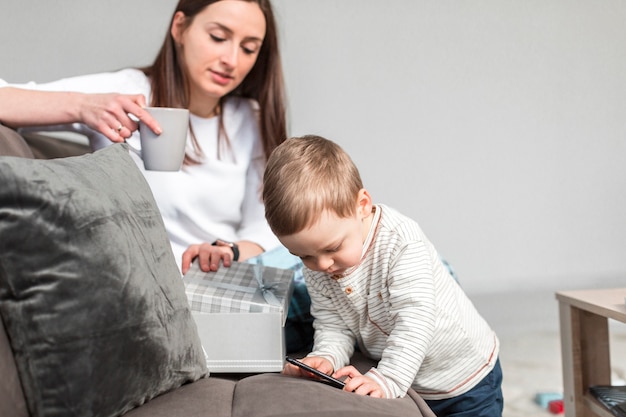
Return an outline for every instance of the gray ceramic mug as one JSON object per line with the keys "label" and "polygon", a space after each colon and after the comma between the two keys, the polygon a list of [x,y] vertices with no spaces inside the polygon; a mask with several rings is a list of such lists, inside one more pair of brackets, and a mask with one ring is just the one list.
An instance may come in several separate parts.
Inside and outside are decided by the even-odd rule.
{"label": "gray ceramic mug", "polygon": [[139,124],[141,151],[134,148],[130,147],[143,161],[144,166],[146,170],[165,171],[180,171],[185,153],[186,142],[189,125],[189,110],[178,108],[156,107],[146,107],[145,109],[158,123],[163,131],[160,135],[155,134],[148,126],[140,122]]}

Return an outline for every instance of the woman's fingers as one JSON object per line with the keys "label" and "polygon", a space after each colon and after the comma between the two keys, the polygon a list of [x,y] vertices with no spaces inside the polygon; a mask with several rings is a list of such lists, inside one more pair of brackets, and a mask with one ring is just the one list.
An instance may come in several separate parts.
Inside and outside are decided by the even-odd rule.
{"label": "woman's fingers", "polygon": [[81,120],[90,127],[98,131],[114,142],[121,142],[132,135],[139,127],[138,122],[140,121],[145,124],[156,133],[159,134],[163,131],[158,124],[145,109],[145,97],[140,94],[130,95],[124,94],[111,93],[107,94],[98,94],[86,95],[85,104],[83,108]]}
{"label": "woman's fingers", "polygon": [[189,246],[184,252],[182,256],[181,267],[181,271],[183,275],[189,270],[192,261],[198,256],[200,246],[199,244],[195,244]]}
{"label": "woman's fingers", "polygon": [[181,271],[184,275],[189,269],[192,261],[197,258],[200,269],[205,272],[213,271],[217,271],[220,265],[220,261],[226,268],[230,266],[232,262],[232,253],[230,247],[217,246],[204,242],[206,243],[190,245],[185,251],[182,256],[181,265]]}
{"label": "woman's fingers", "polygon": [[155,119],[142,107],[132,114],[138,119],[148,127],[156,134],[159,135],[162,133],[162,129]]}

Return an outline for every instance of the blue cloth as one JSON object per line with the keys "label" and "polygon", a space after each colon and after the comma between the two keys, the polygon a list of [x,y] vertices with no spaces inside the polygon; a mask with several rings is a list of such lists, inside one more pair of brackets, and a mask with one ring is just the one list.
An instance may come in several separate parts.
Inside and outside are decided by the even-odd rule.
{"label": "blue cloth", "polygon": [[459,282],[458,276],[457,276],[455,271],[451,264],[445,259],[444,258],[440,256],[440,259],[443,264],[448,270],[449,274],[455,279],[455,281]]}
{"label": "blue cloth", "polygon": [[498,359],[494,368],[482,381],[468,392],[453,398],[441,400],[426,400],[426,402],[434,413],[439,417],[502,417],[503,405],[503,397],[501,388],[502,380],[502,372],[499,359]]}

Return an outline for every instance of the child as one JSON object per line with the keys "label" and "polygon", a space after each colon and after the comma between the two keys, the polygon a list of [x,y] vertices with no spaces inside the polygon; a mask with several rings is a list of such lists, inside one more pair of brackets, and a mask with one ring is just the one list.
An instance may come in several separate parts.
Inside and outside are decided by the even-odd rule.
{"label": "child", "polygon": [[[263,194],[267,221],[285,248],[303,260],[306,284],[311,297],[315,331],[313,351],[301,361],[337,378],[346,377],[345,390],[381,398],[403,397],[411,386],[423,397],[438,416],[501,416],[503,404],[501,389],[502,374],[498,358],[499,344],[497,337],[443,265],[436,251],[416,222],[385,205],[375,204],[362,183],[358,170],[348,155],[335,143],[317,136],[288,139],[271,154],[265,171]],[[377,366],[362,374],[348,364],[356,343],[363,354],[378,361]],[[293,375],[307,374],[294,365],[286,364],[282,373]]]}

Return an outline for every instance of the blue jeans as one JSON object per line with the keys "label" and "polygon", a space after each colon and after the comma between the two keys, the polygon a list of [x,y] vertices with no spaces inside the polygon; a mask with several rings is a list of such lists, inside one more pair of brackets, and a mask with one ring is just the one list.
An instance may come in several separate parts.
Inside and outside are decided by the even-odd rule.
{"label": "blue jeans", "polygon": [[502,370],[498,359],[493,370],[471,390],[459,396],[452,398],[440,400],[425,400],[436,416],[441,417],[501,417],[503,409],[503,399],[501,387],[502,379]]}

